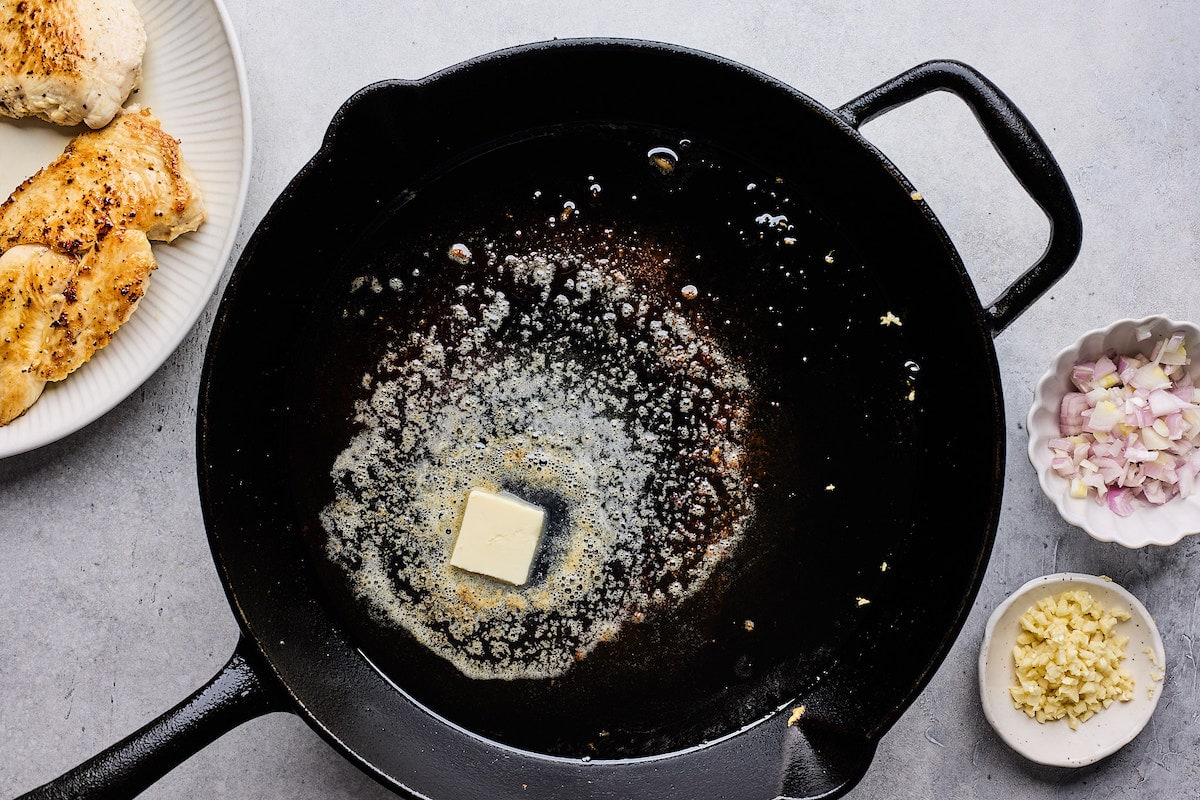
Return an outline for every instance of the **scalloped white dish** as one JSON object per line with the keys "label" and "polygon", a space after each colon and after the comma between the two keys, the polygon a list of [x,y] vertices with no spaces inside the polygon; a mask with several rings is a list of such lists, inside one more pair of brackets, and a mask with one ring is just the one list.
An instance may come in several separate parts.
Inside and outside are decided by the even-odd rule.
{"label": "scalloped white dish", "polygon": [[[1059,411],[1063,396],[1073,389],[1069,378],[1074,364],[1095,359],[1110,350],[1122,353],[1148,352],[1156,341],[1176,331],[1184,332],[1189,353],[1200,353],[1200,327],[1190,322],[1175,321],[1162,316],[1152,316],[1139,320],[1125,319],[1085,334],[1075,343],[1059,352],[1048,370],[1038,382],[1027,420],[1029,439],[1028,454],[1043,490],[1064,519],[1100,541],[1115,542],[1130,548],[1139,548],[1150,544],[1171,545],[1188,535],[1200,533],[1200,491],[1186,498],[1176,497],[1160,506],[1139,505],[1128,517],[1118,516],[1090,495],[1086,498],[1072,498],[1069,493],[1069,482],[1050,467],[1052,455],[1047,443],[1060,435]],[[1200,383],[1200,359],[1195,359],[1186,369]],[[1138,342],[1138,328],[1149,328],[1151,337]]]}
{"label": "scalloped white dish", "polygon": [[[1099,577],[1075,573],[1059,573],[1032,579],[1011,595],[991,615],[986,626],[978,666],[981,700],[986,718],[1004,742],[1026,758],[1041,764],[1064,767],[1082,767],[1112,754],[1135,738],[1150,719],[1161,697],[1166,663],[1164,647],[1155,622],[1143,604],[1123,587]],[[1019,619],[1039,600],[1073,589],[1084,589],[1107,608],[1118,607],[1130,612],[1130,619],[1119,623],[1115,632],[1129,638],[1122,665],[1134,678],[1134,697],[1131,701],[1114,703],[1071,731],[1065,719],[1039,723],[1015,707],[1008,689],[1017,683],[1012,651],[1020,630]],[[1156,682],[1150,673],[1157,672],[1163,679]]]}
{"label": "scalloped white dish", "polygon": [[[49,384],[38,401],[24,415],[0,429],[0,458],[31,450],[75,432],[116,406],[163,364],[188,333],[215,290],[232,250],[247,193],[251,152],[250,117],[245,72],[229,18],[219,0],[135,0],[149,37],[141,87],[127,102],[149,108],[161,120],[164,130],[181,141],[182,152],[198,181],[208,214],[202,228],[171,243],[152,244],[158,265],[138,309],[106,348],[62,382]],[[64,129],[38,120],[0,120],[0,200],[56,157],[81,128]]]}

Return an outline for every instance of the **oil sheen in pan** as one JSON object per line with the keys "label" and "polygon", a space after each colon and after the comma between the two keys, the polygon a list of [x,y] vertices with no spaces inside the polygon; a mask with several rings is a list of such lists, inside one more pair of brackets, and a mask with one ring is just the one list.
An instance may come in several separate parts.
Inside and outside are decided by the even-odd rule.
{"label": "oil sheen in pan", "polygon": [[[371,394],[355,406],[360,429],[332,467],[337,497],[321,513],[332,559],[346,567],[359,599],[473,678],[557,678],[629,624],[702,588],[714,565],[735,546],[754,513],[745,439],[753,399],[746,375],[705,332],[703,317],[674,309],[683,289],[664,285],[661,266],[669,257],[566,219],[572,229],[526,230],[516,250],[487,241],[485,232],[470,232],[484,247],[454,249],[467,274],[439,308],[429,308],[418,330],[398,331],[375,371],[362,377]],[[544,505],[551,519],[534,574],[526,586],[514,587],[449,566],[449,554],[472,486],[509,491]],[[389,288],[403,302],[403,278],[394,278]],[[382,285],[361,279],[357,291],[382,291]]]}
{"label": "oil sheen in pan", "polygon": [[[881,562],[892,558],[893,532],[909,526],[919,457],[908,444],[919,409],[902,327],[879,324],[891,307],[884,274],[831,224],[810,211],[819,205],[794,180],[684,140],[682,131],[572,130],[510,144],[433,176],[356,240],[319,291],[331,299],[307,328],[309,360],[289,375],[291,460],[298,514],[323,592],[364,654],[402,690],[431,711],[485,737],[538,752],[573,757],[635,757],[668,752],[728,734],[790,701],[828,667],[829,644],[850,633]],[[513,589],[464,573],[432,574],[447,557],[468,488],[506,489],[547,508],[550,527],[528,586]],[[887,459],[890,479],[863,485],[862,466]],[[877,525],[856,524],[868,496]]]}

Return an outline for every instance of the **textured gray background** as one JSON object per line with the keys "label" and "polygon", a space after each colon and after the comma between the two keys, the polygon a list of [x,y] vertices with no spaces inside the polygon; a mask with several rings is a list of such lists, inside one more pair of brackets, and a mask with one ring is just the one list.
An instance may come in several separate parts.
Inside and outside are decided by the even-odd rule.
{"label": "textured gray background", "polygon": [[[1200,3],[972,3],[919,0],[900,12],[893,3],[678,0],[657,3],[526,0],[454,4],[227,0],[247,66],[255,135],[251,189],[235,255],[281,188],[313,153],[333,112],[354,90],[378,78],[419,76],[498,47],[558,36],[615,35],[672,41],[743,61],[835,106],[922,60],[937,57],[961,58],[989,76],[1028,114],[1056,154],[1081,205],[1086,230],[1083,252],[1073,271],[997,340],[1007,413],[1007,472],[997,545],[975,608],[951,653],[926,691],[884,738],[872,767],[851,798],[986,797],[1195,797],[1200,783],[1196,635],[1200,539],[1136,552],[1096,542],[1060,520],[1039,490],[1026,458],[1023,421],[1035,382],[1055,353],[1082,332],[1117,318],[1157,313],[1200,322],[1196,277],[1200,256]],[[178,351],[149,381],[105,418],[57,444],[0,463],[0,796],[8,797],[49,779],[168,708],[211,676],[229,656],[238,635],[206,548],[195,481],[194,426],[201,357],[216,299]],[[974,666],[986,616],[1004,596],[1030,577],[1063,570],[1106,573],[1136,593],[1157,617],[1168,653],[1168,675],[1157,715],[1136,741],[1100,764],[1076,772],[1036,768],[1005,748],[982,719]],[[863,130],[915,182],[955,241],[986,301],[1041,253],[1046,221],[997,160],[964,106],[943,94],[899,109]],[[295,717],[278,713],[249,723],[198,754],[145,794],[149,798],[382,798],[391,796],[343,760]]]}

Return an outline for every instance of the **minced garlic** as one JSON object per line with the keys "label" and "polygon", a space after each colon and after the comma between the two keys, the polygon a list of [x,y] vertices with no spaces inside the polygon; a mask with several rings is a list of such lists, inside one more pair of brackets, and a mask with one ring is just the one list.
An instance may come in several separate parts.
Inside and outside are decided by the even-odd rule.
{"label": "minced garlic", "polygon": [[1119,621],[1129,620],[1129,613],[1119,608],[1107,610],[1085,590],[1072,590],[1041,600],[1022,616],[1019,623],[1022,630],[1012,651],[1019,685],[1009,688],[1015,707],[1041,723],[1066,717],[1072,730],[1099,711],[1110,706],[1115,700],[1128,701],[1133,699],[1134,681],[1129,672],[1120,667],[1128,637],[1115,634],[1114,630]]}
{"label": "minced garlic", "polygon": [[[1147,656],[1151,664],[1155,669],[1150,670],[1149,675],[1152,682],[1160,682],[1164,679],[1165,675],[1154,651],[1149,646],[1145,646],[1143,651]],[[1147,687],[1147,696],[1151,701],[1155,695],[1155,688],[1154,683],[1150,683]]]}

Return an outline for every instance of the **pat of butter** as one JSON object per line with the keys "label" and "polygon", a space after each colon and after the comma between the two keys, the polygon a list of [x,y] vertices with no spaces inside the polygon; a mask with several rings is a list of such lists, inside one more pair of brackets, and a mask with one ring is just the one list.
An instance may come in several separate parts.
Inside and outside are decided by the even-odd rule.
{"label": "pat of butter", "polygon": [[469,493],[461,526],[451,555],[450,564],[455,567],[494,578],[518,586],[525,584],[528,580],[544,527],[546,513],[540,508],[503,492],[499,494],[479,489],[472,489]]}

